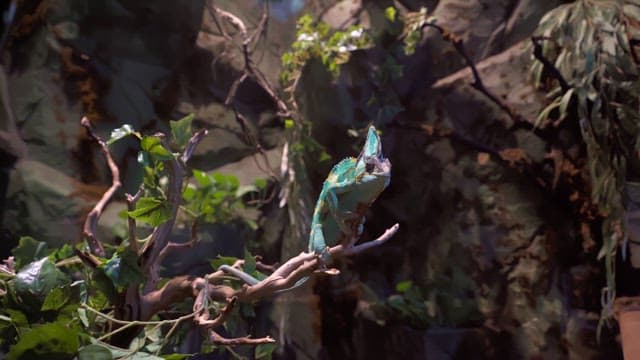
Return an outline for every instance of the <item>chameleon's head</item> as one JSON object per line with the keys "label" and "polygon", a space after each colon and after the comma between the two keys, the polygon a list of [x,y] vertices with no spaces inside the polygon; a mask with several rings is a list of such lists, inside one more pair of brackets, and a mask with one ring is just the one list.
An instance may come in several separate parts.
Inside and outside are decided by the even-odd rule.
{"label": "chameleon's head", "polygon": [[390,180],[391,164],[388,159],[385,158],[382,152],[382,147],[381,140],[374,126],[369,126],[367,137],[363,149],[358,158],[356,167],[358,176],[360,177],[360,182],[374,182],[381,192],[388,185]]}

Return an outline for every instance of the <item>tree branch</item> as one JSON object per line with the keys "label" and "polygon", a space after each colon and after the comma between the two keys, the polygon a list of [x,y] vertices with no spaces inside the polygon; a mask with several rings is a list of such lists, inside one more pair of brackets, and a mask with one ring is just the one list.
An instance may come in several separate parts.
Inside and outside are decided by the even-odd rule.
{"label": "tree branch", "polygon": [[210,341],[215,344],[232,346],[239,345],[256,345],[268,343],[275,343],[274,339],[268,336],[261,338],[252,338],[248,336],[244,337],[236,338],[225,338],[221,336],[214,331],[210,329]]}
{"label": "tree branch", "polygon": [[532,124],[534,123],[515,111],[498,97],[489,90],[485,86],[474,62],[468,54],[465,49],[462,39],[449,31],[438,25],[433,23],[425,23],[422,27],[430,27],[435,29],[440,33],[444,40],[448,41],[465,61],[472,73],[474,80],[470,85],[475,89],[482,93],[507,114],[514,122],[524,122]]}
{"label": "tree branch", "polygon": [[101,242],[96,238],[96,229],[98,221],[106,205],[121,186],[119,169],[113,159],[105,142],[94,133],[90,121],[85,115],[81,120],[81,124],[87,131],[90,137],[96,141],[100,145],[102,152],[105,157],[112,176],[112,184],[108,190],[104,193],[102,197],[89,213],[85,221],[83,231],[84,235],[87,240],[91,253],[102,257],[106,256]]}
{"label": "tree branch", "polygon": [[[151,237],[145,246],[142,251],[143,269],[148,276],[147,281],[144,287],[144,292],[148,293],[155,290],[156,285],[159,278],[158,274],[160,266],[161,254],[169,242],[169,237],[175,223],[179,207],[182,201],[182,186],[183,182],[185,161],[189,159],[195,148],[208,132],[205,130],[201,130],[192,136],[189,141],[182,156],[167,162],[167,168],[169,175],[169,179],[167,191],[167,201],[170,206],[170,219],[153,230]],[[161,137],[165,147],[169,148],[165,138]]]}

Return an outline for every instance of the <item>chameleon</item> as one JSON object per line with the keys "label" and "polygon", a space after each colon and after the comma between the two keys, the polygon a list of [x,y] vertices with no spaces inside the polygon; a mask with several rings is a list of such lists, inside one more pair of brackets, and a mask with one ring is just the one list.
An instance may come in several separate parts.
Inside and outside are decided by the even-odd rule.
{"label": "chameleon", "polygon": [[[308,244],[308,251],[318,254],[324,263],[330,260],[329,248],[341,244],[348,247],[353,245],[362,234],[367,210],[390,183],[391,163],[383,154],[381,140],[374,126],[369,126],[367,136],[363,148],[357,158],[351,157],[345,158],[333,167],[324,182],[313,212],[311,227]],[[236,276],[250,285],[255,285],[260,281],[242,271],[227,265],[221,265],[219,269]],[[291,290],[303,284],[309,277],[305,277],[289,288],[277,292],[282,292]]]}

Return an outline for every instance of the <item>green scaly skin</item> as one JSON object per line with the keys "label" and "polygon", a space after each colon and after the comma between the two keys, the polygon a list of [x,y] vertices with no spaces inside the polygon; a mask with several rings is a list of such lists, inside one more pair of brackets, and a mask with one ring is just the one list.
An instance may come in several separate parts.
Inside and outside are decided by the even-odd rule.
{"label": "green scaly skin", "polygon": [[[334,166],[324,183],[313,213],[308,251],[320,255],[322,260],[326,262],[330,260],[328,249],[339,244],[347,246],[353,245],[362,233],[367,210],[389,184],[390,180],[391,163],[382,155],[381,141],[375,128],[370,125],[364,146],[358,158],[348,157]],[[227,265],[222,265],[219,269],[238,277],[250,285],[256,285],[259,281],[248,274]],[[307,281],[308,277],[300,279],[293,287],[277,292],[288,291],[298,287]]]}

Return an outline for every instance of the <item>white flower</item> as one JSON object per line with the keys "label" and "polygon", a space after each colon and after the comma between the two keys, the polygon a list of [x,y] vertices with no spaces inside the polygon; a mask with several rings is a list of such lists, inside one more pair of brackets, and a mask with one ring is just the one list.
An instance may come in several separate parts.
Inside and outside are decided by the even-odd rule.
{"label": "white flower", "polygon": [[356,46],[352,44],[347,44],[349,45],[343,46],[345,45],[338,47],[338,52],[345,52],[357,50],[357,46]]}
{"label": "white flower", "polygon": [[358,38],[362,36],[363,30],[364,29],[360,28],[355,30],[354,30],[349,33],[350,37],[354,38]]}
{"label": "white flower", "polygon": [[302,33],[298,36],[297,41],[302,42],[306,42],[313,41],[317,39],[317,33],[310,34],[304,33]]}

